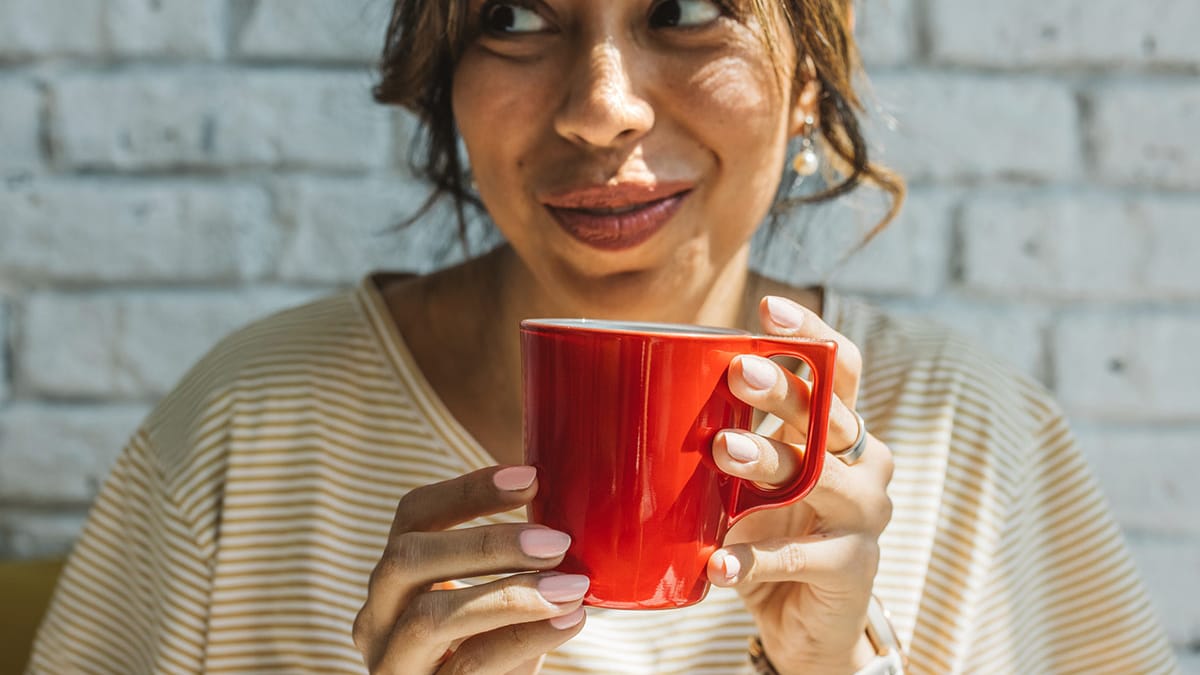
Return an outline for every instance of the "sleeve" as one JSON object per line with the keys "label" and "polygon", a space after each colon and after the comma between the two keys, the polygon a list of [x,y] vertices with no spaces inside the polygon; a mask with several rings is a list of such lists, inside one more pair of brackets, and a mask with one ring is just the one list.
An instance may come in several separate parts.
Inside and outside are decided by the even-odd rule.
{"label": "sleeve", "polygon": [[212,537],[188,519],[163,476],[147,435],[139,432],[128,444],[105,482],[89,514],[84,530],[67,562],[33,647],[27,674],[81,672],[131,675],[155,673],[201,673],[203,669],[211,580]]}
{"label": "sleeve", "polygon": [[965,672],[1060,673],[1086,672],[1123,673],[1177,673],[1174,657],[1102,493],[1062,415],[1055,409],[1035,436],[1032,450],[1018,470],[1011,509],[1002,526],[999,542],[984,578]]}

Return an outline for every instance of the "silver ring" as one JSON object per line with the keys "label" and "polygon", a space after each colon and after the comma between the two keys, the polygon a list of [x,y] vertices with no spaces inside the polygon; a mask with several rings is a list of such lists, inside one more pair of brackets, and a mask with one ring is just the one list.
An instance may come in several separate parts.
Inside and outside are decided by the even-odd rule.
{"label": "silver ring", "polygon": [[852,465],[858,462],[864,453],[866,446],[867,432],[865,422],[860,414],[857,411],[851,410],[857,421],[857,434],[856,439],[852,445],[846,449],[836,452],[829,453],[847,465]]}

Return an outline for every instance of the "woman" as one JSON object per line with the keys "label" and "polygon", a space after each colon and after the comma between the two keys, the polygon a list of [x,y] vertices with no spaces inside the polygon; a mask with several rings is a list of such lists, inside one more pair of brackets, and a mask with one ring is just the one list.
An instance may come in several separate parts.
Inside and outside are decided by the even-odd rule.
{"label": "woman", "polygon": [[[786,165],[811,174],[819,138],[827,162],[845,177],[825,198],[870,181],[902,199],[900,183],[869,162],[854,116],[852,14],[844,0],[512,0],[396,0],[377,98],[420,112],[429,130],[425,174],[463,210],[480,204],[508,242],[491,253],[427,277],[371,275],[356,290],[266,319],[228,338],[194,368],[139,429],[104,487],[42,629],[30,672],[293,671],[398,673],[732,672],[751,666],[745,647],[751,637],[758,671],[786,673],[896,672],[898,664],[868,616],[873,591],[892,612],[912,672],[1169,672],[1174,665],[1108,514],[1057,409],[1040,388],[934,327],[888,318],[871,308],[815,289],[790,288],[748,271],[748,241],[770,211],[789,205],[778,187]],[[708,564],[714,592],[700,605],[672,612],[628,613],[581,608],[587,578],[552,573],[570,542],[564,534],[524,523],[519,514],[538,489],[537,475],[522,463],[517,321],[529,316],[582,316],[743,327],[780,335],[833,338],[841,344],[828,447],[845,461],[828,461],[818,488],[799,505],[755,515],[736,526]],[[717,436],[713,454],[723,472],[768,484],[787,482],[807,419],[798,379],[770,361],[743,355],[729,369],[732,392],[782,424]],[[455,146],[461,137],[470,163],[469,177]]]}

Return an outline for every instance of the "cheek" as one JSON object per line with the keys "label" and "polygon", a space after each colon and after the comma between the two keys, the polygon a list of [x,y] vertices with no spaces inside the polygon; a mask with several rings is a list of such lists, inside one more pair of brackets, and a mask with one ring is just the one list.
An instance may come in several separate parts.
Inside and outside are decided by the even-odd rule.
{"label": "cheek", "polygon": [[715,156],[721,171],[726,177],[725,184],[732,194],[725,194],[726,204],[755,219],[765,214],[778,184],[786,150],[788,109],[779,86],[769,79],[770,67],[734,57],[709,64],[695,74],[689,83],[692,98],[687,108],[706,112],[694,120],[703,120],[705,141]]}
{"label": "cheek", "polygon": [[532,103],[542,98],[536,88],[537,78],[524,76],[512,69],[497,65],[493,60],[483,56],[467,54],[461,61],[455,73],[452,96],[453,113],[458,129],[474,167],[481,170],[506,158],[511,161],[512,148],[518,147],[535,126],[532,122],[540,108]]}
{"label": "cheek", "polygon": [[705,132],[723,164],[743,164],[748,160],[753,164],[776,165],[775,158],[782,149],[786,136],[787,107],[778,85],[767,78],[771,67],[739,57],[729,57],[706,64],[688,80],[688,110],[706,112],[695,119],[705,121]]}

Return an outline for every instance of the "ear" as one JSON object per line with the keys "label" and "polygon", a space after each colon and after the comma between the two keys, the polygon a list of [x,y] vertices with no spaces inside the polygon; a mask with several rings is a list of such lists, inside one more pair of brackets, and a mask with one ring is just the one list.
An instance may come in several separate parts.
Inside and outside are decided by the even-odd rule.
{"label": "ear", "polygon": [[804,132],[806,119],[811,116],[815,124],[819,124],[818,104],[821,93],[821,85],[816,76],[815,67],[810,58],[806,57],[801,65],[804,75],[802,87],[797,91],[791,112],[790,129],[790,135],[795,136]]}

